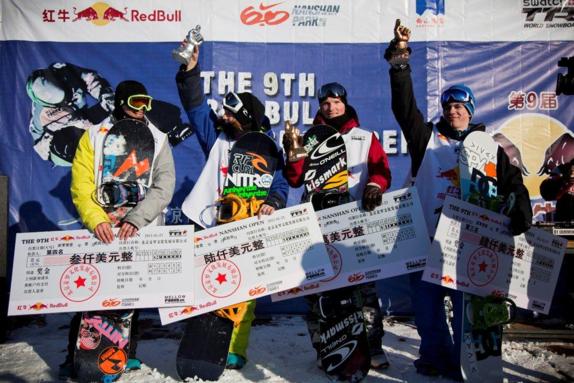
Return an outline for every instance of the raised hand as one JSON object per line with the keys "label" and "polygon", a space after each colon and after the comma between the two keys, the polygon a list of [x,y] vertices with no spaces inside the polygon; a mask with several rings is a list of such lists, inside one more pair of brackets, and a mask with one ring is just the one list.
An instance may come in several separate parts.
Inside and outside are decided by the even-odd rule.
{"label": "raised hand", "polygon": [[394,30],[394,36],[396,47],[399,49],[405,49],[408,44],[409,39],[410,41],[411,31],[406,26],[402,25],[400,19],[397,19],[395,23]]}
{"label": "raised hand", "polygon": [[197,64],[199,57],[199,45],[194,45],[193,53],[192,54],[187,65],[186,70],[187,71],[189,71],[193,69]]}

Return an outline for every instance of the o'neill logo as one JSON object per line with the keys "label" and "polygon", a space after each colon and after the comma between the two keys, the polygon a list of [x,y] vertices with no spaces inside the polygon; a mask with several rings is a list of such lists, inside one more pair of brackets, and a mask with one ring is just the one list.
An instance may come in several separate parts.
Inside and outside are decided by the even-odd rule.
{"label": "o'neill logo", "polygon": [[97,2],[87,7],[79,7],[73,6],[72,9],[44,9],[42,13],[43,22],[49,23],[60,22],[72,22],[87,21],[98,26],[104,26],[112,22],[118,21],[129,22],[181,22],[181,10],[151,9],[138,9],[125,7],[121,8],[117,8],[104,2]]}

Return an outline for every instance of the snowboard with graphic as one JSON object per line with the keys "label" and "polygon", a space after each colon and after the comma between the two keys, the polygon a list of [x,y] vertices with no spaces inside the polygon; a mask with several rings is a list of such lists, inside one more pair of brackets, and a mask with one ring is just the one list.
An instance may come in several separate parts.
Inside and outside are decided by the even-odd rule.
{"label": "snowboard with graphic", "polygon": [[74,360],[74,368],[77,375],[77,379],[80,383],[97,382],[112,382],[118,379],[124,371],[128,360],[130,341],[130,333],[133,311],[86,312],[82,314],[76,346]]}
{"label": "snowboard with graphic", "polygon": [[[150,187],[155,146],[153,134],[145,124],[133,119],[123,119],[112,126],[104,138],[102,158],[96,192],[96,200],[105,210],[113,225],[118,224],[121,220],[145,195],[145,190]],[[124,370],[127,362],[130,329],[133,311],[129,310],[120,313],[112,311],[92,312],[83,312],[74,358],[75,370],[81,382],[102,381],[112,381],[118,378]],[[91,348],[99,336],[100,342],[95,348]]]}
{"label": "snowboard with graphic", "polygon": [[[256,132],[250,132],[243,135],[232,147],[230,152],[226,178],[222,196],[218,202],[217,223],[224,224],[255,216],[268,195],[277,165],[279,153],[275,142],[267,134]],[[186,327],[177,352],[177,370],[179,377],[183,380],[197,376],[203,380],[217,380],[225,369],[230,342],[234,324],[239,322],[245,313],[245,304],[241,303],[214,312],[187,319]]]}
{"label": "snowboard with graphic", "polygon": [[97,202],[105,209],[114,225],[118,223],[139,201],[145,197],[145,193],[152,180],[152,168],[155,150],[155,143],[153,135],[149,128],[142,122],[132,119],[123,119],[112,126],[104,138],[102,159],[97,191]]}
{"label": "snowboard with graphic", "polygon": [[[320,345],[319,354],[324,371],[332,378],[354,382],[360,381],[367,375],[370,368],[370,356],[362,309],[362,302],[359,290],[355,286],[324,292],[318,294]],[[304,186],[303,199],[312,203],[315,210],[320,210],[350,202],[346,149],[343,137],[333,127],[326,125],[317,125],[312,127],[304,134],[303,142],[307,155],[304,165]]]}
{"label": "snowboard with graphic", "polygon": [[[490,296],[482,297],[464,292],[462,308],[461,372],[465,381],[482,383],[487,382],[502,382],[503,378],[502,361],[502,342],[503,324],[507,323],[513,319],[515,304],[507,298]],[[497,192],[497,157],[498,145],[488,133],[478,131],[470,133],[462,142],[459,155],[459,166],[461,193],[461,199],[493,211],[499,211],[503,208],[501,199]]]}

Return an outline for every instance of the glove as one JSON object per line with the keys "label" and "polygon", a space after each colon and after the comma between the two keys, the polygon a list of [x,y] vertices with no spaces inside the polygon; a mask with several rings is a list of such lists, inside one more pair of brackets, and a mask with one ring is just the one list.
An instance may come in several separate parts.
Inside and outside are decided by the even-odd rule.
{"label": "glove", "polygon": [[513,191],[508,197],[505,209],[503,209],[503,213],[508,215],[510,219],[510,230],[513,236],[519,235],[527,231],[531,226],[531,219],[527,219],[524,215],[520,210],[516,201],[516,195]]}
{"label": "glove", "polygon": [[394,38],[389,45],[389,46],[385,51],[384,58],[394,67],[399,67],[406,66],[409,60],[410,54],[412,51],[408,46],[408,42],[410,38],[411,31],[400,23],[400,19],[397,18],[394,29]]}
{"label": "glove", "polygon": [[191,125],[187,124],[181,124],[174,127],[168,134],[168,139],[171,146],[174,147],[189,137],[195,132]]}
{"label": "glove", "polygon": [[367,185],[364,190],[363,195],[362,201],[363,209],[366,211],[372,211],[377,207],[381,205],[383,192],[379,186],[371,185]]}
{"label": "glove", "polygon": [[524,217],[515,210],[510,216],[510,230],[513,236],[519,235],[529,230],[531,226],[531,222],[524,219]]}

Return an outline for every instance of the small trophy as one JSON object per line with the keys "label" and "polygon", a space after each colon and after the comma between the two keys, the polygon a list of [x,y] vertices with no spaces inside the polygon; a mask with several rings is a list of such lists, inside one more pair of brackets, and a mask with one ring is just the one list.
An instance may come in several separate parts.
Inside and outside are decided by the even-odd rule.
{"label": "small trophy", "polygon": [[188,33],[185,39],[181,45],[176,49],[172,50],[172,57],[177,61],[182,64],[187,65],[193,53],[193,50],[196,45],[198,46],[202,44],[204,40],[200,32],[201,27],[198,24],[196,27],[191,29]]}
{"label": "small trophy", "polygon": [[303,146],[303,138],[300,134],[300,131],[289,122],[291,121],[285,121],[285,127],[283,139],[283,145],[286,150],[287,154],[288,161],[292,162],[296,162],[303,158],[307,157],[307,152]]}

